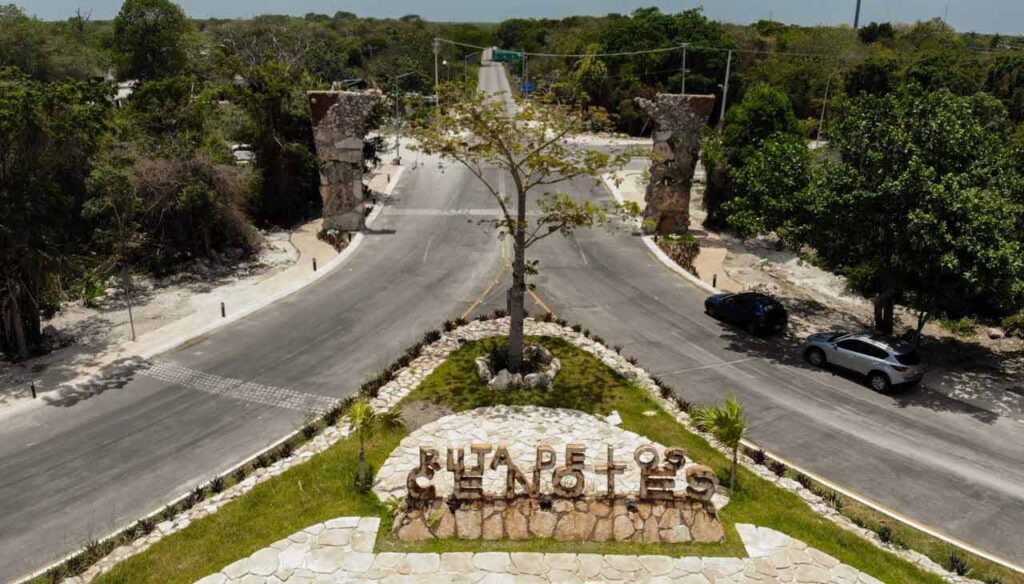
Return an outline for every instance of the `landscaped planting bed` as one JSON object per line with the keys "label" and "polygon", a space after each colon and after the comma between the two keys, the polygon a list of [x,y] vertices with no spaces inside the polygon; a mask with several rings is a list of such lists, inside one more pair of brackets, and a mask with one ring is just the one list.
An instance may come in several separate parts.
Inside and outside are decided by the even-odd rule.
{"label": "landscaped planting bed", "polygon": [[[349,437],[339,440],[301,463],[268,478],[205,517],[198,518],[121,563],[98,578],[99,582],[192,582],[305,527],[339,516],[378,516],[383,519],[376,551],[565,551],[613,554],[657,554],[683,556],[739,556],[745,552],[735,532],[735,523],[750,523],[781,531],[885,582],[942,582],[944,578],[916,566],[817,513],[794,492],[782,488],[741,466],[737,480],[741,488],[730,492],[731,502],[720,513],[728,535],[724,543],[659,545],[620,543],[571,543],[552,540],[510,541],[467,541],[450,539],[416,543],[401,542],[387,535],[394,505],[382,504],[373,493],[355,488],[358,442]],[[397,381],[408,378],[397,367],[363,387],[384,408],[401,398],[399,406],[413,402],[431,402],[456,412],[496,404],[544,406],[575,409],[595,415],[620,414],[622,427],[661,444],[686,448],[689,458],[713,467],[723,483],[728,480],[729,460],[720,450],[676,420],[679,410],[641,385],[635,378],[626,376],[606,365],[610,351],[579,333],[550,323],[565,334],[551,335],[538,322],[531,328],[544,334],[529,338],[549,348],[562,362],[562,369],[549,389],[505,391],[488,388],[476,374],[474,360],[502,341],[476,331],[474,339],[460,345],[453,337],[481,322],[445,335],[430,333],[424,340],[435,344],[412,352],[402,363],[415,365],[420,354],[448,358],[412,388],[402,389]],[[375,438],[368,443],[368,463],[377,468],[406,434],[402,432],[386,438]],[[316,423],[307,439],[323,427],[323,422]],[[433,348],[447,343],[447,350]]]}

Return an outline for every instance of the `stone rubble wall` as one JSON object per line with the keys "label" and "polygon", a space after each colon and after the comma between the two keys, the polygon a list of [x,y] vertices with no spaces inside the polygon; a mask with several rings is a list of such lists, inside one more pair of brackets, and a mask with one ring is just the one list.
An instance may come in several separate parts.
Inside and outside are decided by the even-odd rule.
{"label": "stone rubble wall", "polygon": [[715,97],[711,95],[658,94],[654,101],[641,98],[636,99],[638,105],[653,120],[653,151],[655,158],[652,163],[645,198],[644,222],[645,230],[666,234],[687,232],[689,224],[690,191],[697,162],[702,133],[715,103]]}
{"label": "stone rubble wall", "polygon": [[405,553],[371,553],[380,523],[377,518],[342,517],[314,525],[281,540],[200,580],[195,584],[240,584],[294,582],[510,582],[569,584],[587,582],[647,582],[661,584],[687,583],[760,584],[771,582],[794,582],[814,584],[882,584],[878,580],[777,531],[745,524],[737,524],[737,530],[749,557],[672,557],[661,555],[606,555],[587,553],[487,552]]}
{"label": "stone rubble wall", "polygon": [[485,540],[551,538],[561,541],[629,542],[646,543],[718,542],[724,540],[725,533],[713,505],[682,499],[659,501],[633,501],[626,498],[585,497],[577,499],[556,499],[549,501],[549,508],[539,499],[519,497],[513,500],[493,499],[468,501],[452,511],[444,498],[436,498],[429,505],[403,511],[395,519],[391,532],[403,541],[419,541],[437,538],[481,539]]}
{"label": "stone rubble wall", "polygon": [[315,147],[319,164],[320,190],[323,206],[323,230],[355,231],[364,228],[364,205],[365,199],[362,179],[364,138],[368,129],[367,125],[373,109],[382,99],[381,92],[374,90],[363,92],[335,91],[309,91]]}

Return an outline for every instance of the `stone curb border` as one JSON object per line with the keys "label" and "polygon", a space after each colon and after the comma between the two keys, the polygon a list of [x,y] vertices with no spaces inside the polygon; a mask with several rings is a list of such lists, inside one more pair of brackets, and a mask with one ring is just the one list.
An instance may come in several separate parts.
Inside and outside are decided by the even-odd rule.
{"label": "stone curb border", "polygon": [[[968,543],[930,527],[842,486],[803,468],[778,455],[763,449],[755,443],[744,439],[742,443],[745,447],[764,450],[769,458],[783,463],[795,471],[808,476],[817,482],[874,510],[910,527],[977,556],[1017,572],[1024,572],[1024,567],[980,549]],[[645,234],[640,238],[652,254],[668,269],[681,276],[695,286],[710,294],[719,294],[724,292],[708,284],[680,266],[663,252],[651,236]],[[619,189],[606,173],[601,177],[603,183],[620,206],[624,204],[624,199]],[[952,574],[936,564],[941,572],[935,572],[945,577]],[[877,539],[877,534],[867,529],[870,538]],[[921,553],[912,552],[921,556],[928,562],[935,563]],[[963,582],[976,582],[956,576]],[[755,465],[746,465],[750,468],[760,468]],[[919,564],[920,562],[906,558]]]}
{"label": "stone curb border", "polygon": [[[328,275],[345,261],[353,254],[365,237],[364,232],[358,232],[342,252],[307,277],[296,281],[293,285],[272,295],[262,298],[257,302],[245,306],[239,311],[155,347],[140,352],[138,356],[146,360],[165,352],[172,350],[213,331],[252,314],[302,289]],[[301,429],[284,437],[216,476],[227,476],[235,471],[276,450],[283,444],[299,436]],[[63,564],[72,558],[88,550],[84,547],[65,555],[52,563],[14,581],[19,584],[29,581]],[[191,496],[191,493],[185,493],[141,517],[148,519],[160,518],[162,510],[170,506],[177,505]],[[133,521],[95,541],[101,544],[127,533],[135,527],[138,521]],[[405,170],[405,166],[400,166],[381,193],[385,197],[390,196],[398,184]],[[365,221],[366,227],[371,227],[373,223],[382,212],[385,205],[377,201]],[[151,534],[114,551],[94,565],[98,567],[124,547],[130,546],[137,542],[148,540]],[[114,563],[141,551],[156,542],[156,539],[140,549],[135,549],[129,554],[119,556]],[[218,494],[214,499],[247,482],[248,479]],[[109,569],[112,564],[85,579],[90,580]],[[88,382],[92,378],[88,378],[70,382],[74,384]],[[335,430],[335,427],[328,427],[321,434],[326,434],[328,430]],[[348,435],[346,426],[343,435],[333,441]],[[185,516],[192,508],[178,514]],[[73,577],[64,581],[77,581]],[[209,483],[202,483],[201,486],[208,487]],[[239,493],[227,498],[236,498]],[[91,574],[92,568],[84,573]],[[186,519],[185,525],[192,519]],[[339,420],[338,427],[343,423]],[[159,532],[159,527],[154,533]]]}
{"label": "stone curb border", "polygon": [[[346,416],[294,450],[291,456],[279,460],[268,467],[258,469],[243,481],[157,525],[153,532],[115,549],[80,575],[63,581],[78,584],[90,582],[127,558],[143,551],[164,537],[185,528],[193,521],[215,512],[222,506],[244,494],[260,483],[306,461],[350,434]],[[371,405],[380,412],[389,410],[414,389],[466,341],[474,341],[507,334],[510,319],[506,317],[491,319],[483,317],[441,334],[440,339],[422,346],[421,353],[379,390],[378,395],[370,400]],[[674,400],[662,397],[661,388],[647,372],[613,350],[569,326],[527,318],[524,328],[525,335],[558,337],[595,356],[606,365],[647,391],[655,401],[689,431],[705,439],[725,455],[731,455],[731,451],[715,442],[712,437],[693,426],[687,413],[680,409]],[[859,536],[875,545],[880,550],[891,553],[954,584],[983,584],[978,581],[951,573],[919,552],[899,549],[881,542],[874,532],[857,526],[795,480],[776,476],[741,453],[738,461],[760,477],[799,496],[815,511],[840,527]],[[236,466],[222,476],[249,464],[259,456],[271,452],[287,441],[301,436],[301,428]],[[23,582],[42,574],[84,550],[81,550],[17,582]],[[99,541],[106,541],[126,533],[135,526],[134,522]],[[191,495],[187,493],[167,504],[176,504]],[[159,517],[159,510],[146,517]]]}

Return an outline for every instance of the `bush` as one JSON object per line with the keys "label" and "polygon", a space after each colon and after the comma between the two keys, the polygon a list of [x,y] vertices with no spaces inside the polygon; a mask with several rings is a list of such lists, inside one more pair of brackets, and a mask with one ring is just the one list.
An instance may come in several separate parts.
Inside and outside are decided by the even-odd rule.
{"label": "bush", "polygon": [[1001,323],[1005,333],[1008,336],[1014,336],[1020,338],[1024,338],[1024,310],[1022,310],[1014,315],[1005,318]]}
{"label": "bush", "polygon": [[657,244],[674,262],[687,271],[696,275],[696,271],[692,263],[700,252],[700,245],[698,241],[692,234],[686,233],[683,234],[665,235],[657,238]]}
{"label": "bush", "polygon": [[837,511],[840,512],[842,511],[844,504],[842,499],[836,492],[832,491],[827,491],[821,495],[824,502]]}
{"label": "bush", "polygon": [[223,476],[214,476],[209,482],[210,489],[212,493],[216,494],[222,492],[225,486],[225,480]]}
{"label": "bush", "polygon": [[442,323],[442,327],[445,332],[451,332],[455,327],[455,323],[450,320],[446,320]]}
{"label": "bush", "polygon": [[892,529],[889,525],[882,523],[877,527],[876,532],[878,536],[880,541],[885,544],[892,543],[893,539],[893,533]]}
{"label": "bush", "polygon": [[949,555],[948,562],[948,566],[949,570],[960,576],[965,576],[972,570],[967,560],[958,553],[954,551]]}
{"label": "bush", "polygon": [[293,454],[294,450],[294,446],[290,440],[286,440],[285,442],[281,444],[278,450],[278,454],[280,459],[285,459],[289,457]]}
{"label": "bush", "polygon": [[441,336],[441,332],[437,330],[430,330],[425,333],[423,337],[423,344],[430,344],[440,340]]}
{"label": "bush", "polygon": [[802,473],[796,473],[795,479],[801,486],[813,492],[814,490],[814,483],[810,477]]}
{"label": "bush", "polygon": [[755,464],[760,465],[765,465],[767,461],[767,456],[766,452],[762,449],[754,449],[745,447],[744,452]]}
{"label": "bush", "polygon": [[246,472],[244,466],[237,469],[232,473],[232,477],[235,483],[236,484],[240,483],[245,480],[246,476]]}
{"label": "bush", "polygon": [[685,399],[679,396],[676,396],[675,399],[677,406],[683,412],[689,414],[693,409],[692,403]]}
{"label": "bush", "polygon": [[971,336],[976,332],[977,326],[973,320],[967,317],[963,317],[956,320],[940,319],[939,324],[944,328],[956,336],[963,337],[967,337]]}
{"label": "bush", "polygon": [[783,477],[788,469],[788,468],[785,464],[780,461],[772,460],[767,466],[776,476]]}

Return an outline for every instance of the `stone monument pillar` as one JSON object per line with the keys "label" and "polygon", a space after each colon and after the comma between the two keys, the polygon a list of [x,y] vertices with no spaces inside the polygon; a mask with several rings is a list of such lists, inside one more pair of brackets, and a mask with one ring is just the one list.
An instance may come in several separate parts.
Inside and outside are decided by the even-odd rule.
{"label": "stone monument pillar", "polygon": [[680,233],[688,231],[689,217],[690,191],[697,161],[702,131],[715,104],[715,95],[658,94],[654,102],[640,97],[636,99],[638,106],[649,115],[653,122],[653,150],[655,157],[650,170],[650,177],[645,196],[644,231],[665,234]]}
{"label": "stone monument pillar", "polygon": [[355,231],[364,228],[364,196],[362,180],[364,136],[368,129],[367,124],[374,106],[382,99],[381,92],[374,90],[362,92],[338,91],[312,91],[308,93],[312,112],[312,124],[318,161],[323,212],[323,230]]}

